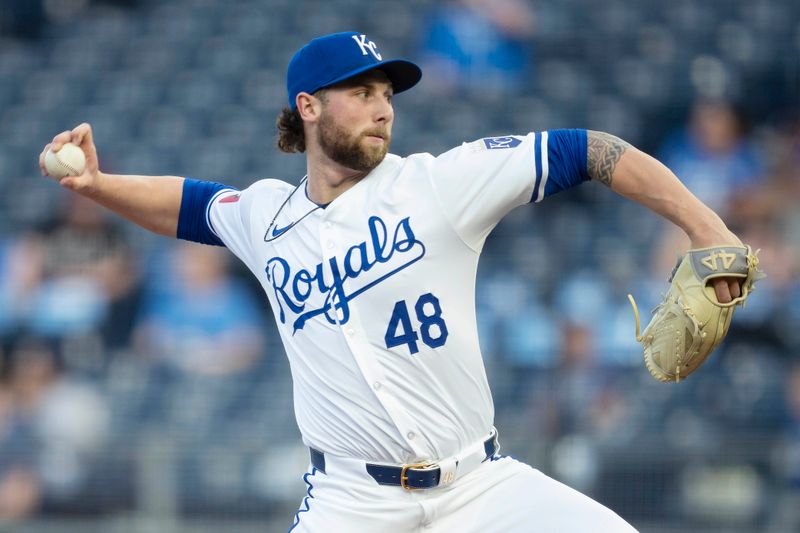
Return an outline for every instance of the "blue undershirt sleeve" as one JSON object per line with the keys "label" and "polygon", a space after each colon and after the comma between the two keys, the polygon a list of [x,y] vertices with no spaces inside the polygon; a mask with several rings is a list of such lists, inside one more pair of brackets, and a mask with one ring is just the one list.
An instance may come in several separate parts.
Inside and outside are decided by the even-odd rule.
{"label": "blue undershirt sleeve", "polygon": [[583,129],[560,129],[548,131],[548,144],[547,148],[548,172],[544,195],[546,197],[579,184],[590,179],[587,170],[587,131]]}
{"label": "blue undershirt sleeve", "polygon": [[207,211],[211,201],[218,192],[225,190],[230,190],[234,188],[217,183],[191,179],[187,177],[184,181],[182,197],[177,229],[177,238],[209,245],[224,246],[223,242],[210,228],[207,215]]}

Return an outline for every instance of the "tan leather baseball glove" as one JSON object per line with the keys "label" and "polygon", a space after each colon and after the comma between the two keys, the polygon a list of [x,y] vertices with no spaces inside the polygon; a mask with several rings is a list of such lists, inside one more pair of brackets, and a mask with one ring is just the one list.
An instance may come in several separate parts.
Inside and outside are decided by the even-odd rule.
{"label": "tan leather baseball glove", "polygon": [[[765,277],[759,268],[758,251],[754,252],[749,246],[719,246],[692,250],[678,262],[670,278],[671,284],[661,303],[654,309],[651,321],[641,334],[638,309],[632,296],[628,294],[636,319],[636,339],[643,344],[645,364],[653,377],[664,382],[677,382],[694,372],[726,336],[736,305],[743,305],[754,288],[754,281]],[[718,301],[710,280],[722,277],[741,278],[741,295],[730,302],[723,304]]]}

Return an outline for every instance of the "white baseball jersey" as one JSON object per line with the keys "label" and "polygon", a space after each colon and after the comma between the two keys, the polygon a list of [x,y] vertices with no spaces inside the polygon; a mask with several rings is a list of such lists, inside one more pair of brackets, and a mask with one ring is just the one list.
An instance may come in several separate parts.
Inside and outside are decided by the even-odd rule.
{"label": "white baseball jersey", "polygon": [[[475,285],[479,254],[489,232],[510,210],[587,179],[585,172],[585,130],[563,130],[516,136],[488,138],[464,144],[437,157],[425,153],[402,157],[390,154],[371,173],[324,208],[313,203],[306,194],[304,181],[299,188],[273,178],[259,181],[242,191],[220,188],[206,204],[207,228],[251,269],[268,295],[292,369],[296,418],[305,444],[327,453],[373,461],[400,463],[448,457],[484,438],[492,428],[494,409],[479,347],[475,311]],[[578,147],[582,133],[582,156]]]}

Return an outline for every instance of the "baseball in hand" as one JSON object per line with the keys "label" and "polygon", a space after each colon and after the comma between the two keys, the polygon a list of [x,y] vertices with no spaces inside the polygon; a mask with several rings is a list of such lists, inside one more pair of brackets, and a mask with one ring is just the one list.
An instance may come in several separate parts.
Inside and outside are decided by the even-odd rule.
{"label": "baseball in hand", "polygon": [[48,150],[45,156],[45,166],[48,174],[54,178],[59,179],[69,176],[77,176],[83,173],[86,165],[86,158],[83,150],[74,144],[69,143],[64,145],[58,152],[54,152],[52,149]]}

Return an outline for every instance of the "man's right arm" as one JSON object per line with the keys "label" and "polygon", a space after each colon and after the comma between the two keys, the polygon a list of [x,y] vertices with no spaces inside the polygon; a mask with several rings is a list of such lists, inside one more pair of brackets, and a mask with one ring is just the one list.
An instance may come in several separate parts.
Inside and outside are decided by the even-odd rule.
{"label": "man's right arm", "polygon": [[43,175],[47,175],[43,157],[50,148],[57,152],[63,145],[71,142],[82,149],[87,159],[86,168],[80,176],[65,177],[58,180],[61,185],[93,200],[129,220],[155,233],[171,237],[176,237],[183,192],[184,178],[175,176],[144,176],[107,174],[99,171],[98,159],[90,125],[83,123],[72,130],[63,132],[55,136],[52,142],[44,147],[39,159],[40,168]]}

